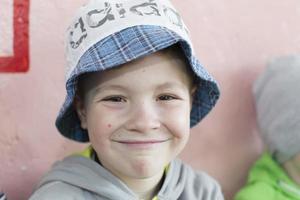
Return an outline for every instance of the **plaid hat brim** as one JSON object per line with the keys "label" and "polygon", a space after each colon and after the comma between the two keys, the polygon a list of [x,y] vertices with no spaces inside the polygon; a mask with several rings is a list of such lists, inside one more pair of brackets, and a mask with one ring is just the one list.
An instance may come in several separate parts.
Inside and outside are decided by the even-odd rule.
{"label": "plaid hat brim", "polygon": [[77,81],[79,76],[85,73],[103,71],[115,67],[166,48],[178,43],[179,43],[194,73],[196,74],[198,86],[193,101],[192,109],[190,117],[191,127],[198,123],[204,117],[209,113],[216,103],[220,95],[218,87],[216,82],[195,57],[190,44],[176,33],[164,27],[151,25],[139,25],[124,29],[109,36],[101,40],[88,49],[81,57],[77,65],[71,74],[66,84],[67,94],[65,101],[56,120],[56,125],[59,131],[67,138],[80,142],[88,142],[89,139],[87,131],[81,128],[79,119],[73,104],[73,102],[76,92]]}

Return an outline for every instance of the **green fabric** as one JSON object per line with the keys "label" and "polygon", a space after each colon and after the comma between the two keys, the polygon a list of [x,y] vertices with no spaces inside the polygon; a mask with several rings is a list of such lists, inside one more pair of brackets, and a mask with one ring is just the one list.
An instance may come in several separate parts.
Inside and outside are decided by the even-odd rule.
{"label": "green fabric", "polygon": [[300,187],[293,182],[288,176],[282,168],[274,161],[268,153],[265,153],[255,164],[252,168],[249,174],[248,180],[246,186],[240,190],[237,194],[234,199],[237,200],[300,200]]}

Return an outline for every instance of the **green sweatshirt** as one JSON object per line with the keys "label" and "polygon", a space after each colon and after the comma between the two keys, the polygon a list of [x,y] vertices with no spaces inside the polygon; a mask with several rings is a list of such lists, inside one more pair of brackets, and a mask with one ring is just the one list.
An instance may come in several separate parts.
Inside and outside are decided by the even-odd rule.
{"label": "green sweatshirt", "polygon": [[265,153],[255,164],[252,168],[249,174],[248,180],[246,186],[239,191],[235,197],[235,200],[300,200],[300,187],[290,179],[283,169],[278,163],[274,161],[268,153]]}

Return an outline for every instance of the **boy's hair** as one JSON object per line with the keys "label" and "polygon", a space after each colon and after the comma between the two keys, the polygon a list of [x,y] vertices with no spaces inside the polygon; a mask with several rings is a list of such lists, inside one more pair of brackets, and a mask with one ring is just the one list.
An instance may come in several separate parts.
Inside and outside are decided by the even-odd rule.
{"label": "boy's hair", "polygon": [[255,98],[258,124],[261,130],[260,133],[270,152],[273,157],[277,162],[282,163],[290,159],[295,155],[300,152],[300,103],[299,99],[300,89],[300,55],[296,56],[286,56],[277,58],[270,62],[264,72],[254,84],[253,91]]}
{"label": "boy's hair", "polygon": [[67,96],[56,120],[56,125],[61,134],[70,139],[81,142],[88,142],[89,140],[87,132],[81,128],[79,119],[73,105],[78,79],[83,74],[111,69],[122,65],[136,59],[167,48],[176,44],[180,47],[182,54],[186,59],[189,67],[194,75],[197,89],[193,97],[193,103],[190,118],[190,125],[194,126],[204,117],[209,113],[216,103],[219,97],[219,90],[217,84],[213,78],[200,63],[195,56],[191,41],[188,34],[188,31],[181,17],[169,0],[151,0],[144,2],[140,0],[131,0],[119,2],[119,0],[113,0],[109,1],[101,0],[92,0],[80,9],[67,32],[67,50],[66,54],[68,65],[67,64],[66,81]]}
{"label": "boy's hair", "polygon": [[[189,66],[188,60],[183,55],[182,49],[181,48],[178,43],[171,46],[161,50],[159,52],[172,55],[173,56],[175,56],[182,60],[185,64],[186,66],[185,71],[189,79],[190,88],[197,87],[201,88],[199,81],[201,82],[201,80],[197,79],[195,74]],[[83,101],[86,93],[88,83],[87,85],[87,83],[92,75],[95,73],[93,72],[89,73],[88,73],[80,75],[78,78],[76,90],[76,97]],[[110,69],[108,70],[114,70],[114,68]],[[124,63],[127,64],[129,63]],[[124,66],[119,66],[122,67]]]}

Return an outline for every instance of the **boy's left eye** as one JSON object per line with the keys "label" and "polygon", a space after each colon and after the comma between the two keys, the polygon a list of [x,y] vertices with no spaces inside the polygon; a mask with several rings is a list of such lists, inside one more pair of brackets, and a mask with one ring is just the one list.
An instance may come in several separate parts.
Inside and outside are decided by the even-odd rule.
{"label": "boy's left eye", "polygon": [[103,101],[114,102],[116,103],[121,102],[126,102],[126,99],[124,97],[120,96],[109,96],[111,97],[107,97],[103,99]]}
{"label": "boy's left eye", "polygon": [[178,99],[176,97],[169,95],[162,95],[158,97],[158,100],[166,101],[171,100]]}

